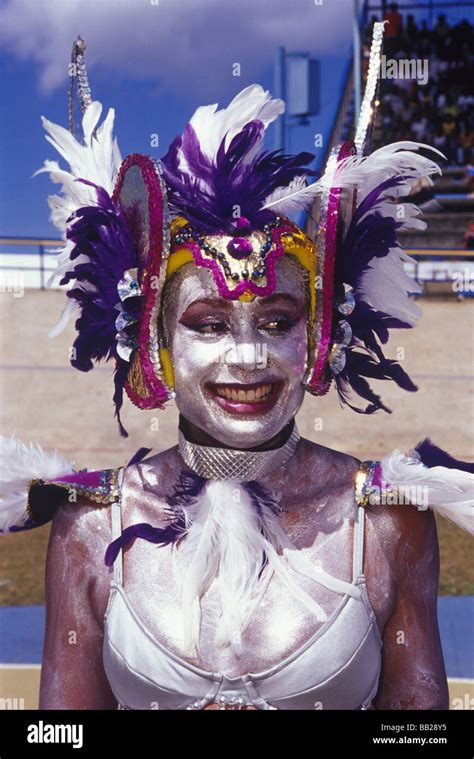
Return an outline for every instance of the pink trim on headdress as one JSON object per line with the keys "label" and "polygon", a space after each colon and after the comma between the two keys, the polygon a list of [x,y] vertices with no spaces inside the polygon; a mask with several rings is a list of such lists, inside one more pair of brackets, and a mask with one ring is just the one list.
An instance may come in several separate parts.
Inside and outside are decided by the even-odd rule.
{"label": "pink trim on headdress", "polygon": [[[329,192],[327,215],[327,221],[325,237],[325,250],[323,276],[322,297],[323,301],[321,323],[321,336],[316,349],[317,353],[311,378],[308,386],[315,395],[325,395],[328,391],[332,381],[332,377],[324,383],[323,378],[329,351],[332,340],[332,325],[334,306],[334,276],[339,216],[341,208],[340,201],[341,188],[331,188]],[[338,152],[337,163],[354,153],[353,143],[348,141],[343,144]]]}
{"label": "pink trim on headdress", "polygon": [[170,398],[170,392],[163,381],[156,375],[155,366],[151,360],[149,349],[151,338],[151,321],[150,316],[153,309],[158,292],[150,285],[159,278],[163,259],[164,234],[163,229],[164,224],[163,189],[159,175],[151,159],[144,155],[138,154],[131,154],[124,162],[121,167],[114,192],[114,200],[118,200],[123,180],[128,169],[132,166],[138,166],[142,174],[147,194],[149,218],[148,223],[149,247],[147,259],[144,266],[140,267],[139,275],[143,298],[143,308],[139,323],[138,348],[143,377],[149,393],[147,397],[139,396],[127,381],[125,385],[128,396],[136,406],[142,409],[149,409],[159,407]]}
{"label": "pink trim on headdress", "polygon": [[295,233],[295,228],[289,224],[283,224],[272,230],[273,247],[266,257],[267,274],[266,272],[267,284],[262,286],[249,279],[239,282],[233,289],[229,289],[224,275],[218,262],[203,256],[199,244],[191,240],[176,245],[177,249],[187,248],[193,255],[196,265],[207,268],[211,270],[221,296],[227,299],[235,299],[248,290],[257,296],[266,296],[273,293],[276,285],[276,275],[275,268],[276,260],[284,256],[286,251],[285,246],[281,239],[282,234]]}

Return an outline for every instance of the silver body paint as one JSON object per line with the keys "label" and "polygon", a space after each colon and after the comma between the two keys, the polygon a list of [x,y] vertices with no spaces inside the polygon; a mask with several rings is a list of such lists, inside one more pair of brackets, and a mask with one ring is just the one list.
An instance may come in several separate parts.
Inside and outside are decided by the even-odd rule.
{"label": "silver body paint", "polygon": [[[176,404],[186,419],[219,441],[232,447],[247,448],[262,444],[277,434],[295,415],[303,401],[305,391],[301,381],[306,368],[307,342],[305,317],[285,335],[269,336],[259,329],[256,320],[261,312],[260,297],[251,302],[227,301],[231,309],[229,317],[230,333],[223,335],[203,335],[186,328],[179,320],[190,304],[201,298],[220,298],[219,293],[210,270],[187,264],[178,273],[172,288],[173,297],[165,297],[164,324],[173,362],[175,378]],[[284,382],[284,387],[275,406],[267,413],[257,418],[245,415],[240,418],[225,412],[205,390],[206,382],[231,383],[271,382],[278,379]],[[303,271],[300,266],[287,259],[280,259],[277,264],[277,286],[275,292],[290,293],[303,304],[302,315],[306,313],[306,302],[302,285]],[[250,350],[238,350],[242,345],[255,346],[253,357]],[[266,365],[262,366],[261,356],[266,355]],[[230,360],[222,361],[221,356],[227,356]]]}
{"label": "silver body paint", "polygon": [[[221,339],[194,333],[180,323],[180,316],[196,297],[217,297],[217,289],[208,270],[183,268],[176,276],[173,291],[166,299],[165,323],[175,369],[176,401],[182,414],[192,423],[226,445],[244,448],[262,444],[278,433],[300,408],[304,392],[301,381],[306,368],[306,326],[304,318],[285,336],[263,335],[256,323],[260,303],[232,301],[229,319],[231,333],[225,338],[238,343],[266,342],[268,364],[253,368],[246,363],[223,364],[210,359],[212,349]],[[367,509],[364,568],[369,595],[384,642],[384,665],[376,708],[446,708],[447,695],[433,603],[437,581],[437,544],[431,513],[409,508],[374,507]],[[104,566],[104,553],[111,538],[110,509],[84,502],[60,510],[54,519],[46,569],[47,623],[39,708],[114,708],[116,704],[102,668],[103,619],[107,605],[112,571]],[[233,677],[271,667],[300,647],[321,625],[272,575],[265,593],[243,637],[243,654],[238,659],[230,649],[216,649],[213,640],[219,612],[217,577],[202,599],[202,622],[199,658],[185,650],[180,641],[180,602],[172,571],[172,549],[135,539],[124,551],[124,586],[141,621],[158,641],[192,664]],[[319,559],[328,572],[344,580],[351,581],[353,520],[355,515],[354,478],[360,463],[357,459],[302,439],[286,468],[264,479],[264,485],[279,495],[283,507],[282,526],[298,547],[314,560]],[[125,471],[122,529],[140,521],[159,526],[165,503],[184,464],[176,446]],[[254,382],[257,374],[264,381],[270,378],[283,380],[283,391],[276,405],[261,418],[238,418],[223,411],[205,392],[205,382]],[[301,296],[301,270],[282,260],[278,265],[278,290]],[[341,596],[300,577],[300,583],[330,615]],[[406,636],[403,646],[396,641],[401,627]],[[78,642],[73,646],[67,636],[76,630]],[[334,640],[335,657],[339,642]]]}

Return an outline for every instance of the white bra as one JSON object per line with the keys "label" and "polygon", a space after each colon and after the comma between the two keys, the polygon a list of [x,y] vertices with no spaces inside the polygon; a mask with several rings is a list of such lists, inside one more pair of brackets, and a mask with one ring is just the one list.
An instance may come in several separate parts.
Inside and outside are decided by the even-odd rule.
{"label": "white bra", "polygon": [[[368,708],[377,692],[380,673],[382,640],[368,596],[365,577],[362,572],[364,535],[364,507],[358,505],[354,531],[353,574],[352,583],[359,586],[361,592],[358,598],[346,594],[325,623],[299,648],[280,662],[263,671],[230,678],[223,673],[206,671],[187,662],[163,646],[145,626],[133,607],[123,585],[122,549],[117,556],[104,623],[103,661],[107,679],[121,709],[201,709],[211,702],[234,705],[249,704],[261,709],[298,709],[303,710],[324,709],[351,710]],[[122,534],[120,499],[112,504],[112,535],[114,540]]]}

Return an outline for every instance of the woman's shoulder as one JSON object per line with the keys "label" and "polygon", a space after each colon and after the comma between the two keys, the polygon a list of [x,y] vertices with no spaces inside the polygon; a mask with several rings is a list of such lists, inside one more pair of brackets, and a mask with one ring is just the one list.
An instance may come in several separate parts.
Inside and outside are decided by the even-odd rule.
{"label": "woman's shoulder", "polygon": [[308,488],[327,493],[331,491],[339,491],[343,489],[354,489],[358,473],[363,462],[355,456],[330,447],[319,444],[307,438],[301,437],[299,459],[302,473],[307,471],[309,479],[306,484]]}
{"label": "woman's shoulder", "polygon": [[89,496],[82,495],[72,502],[63,501],[55,511],[50,520],[51,524],[49,543],[50,551],[55,549],[70,559],[78,559],[82,562],[87,558],[92,559],[100,554],[102,558],[104,549],[112,540],[111,518],[109,504],[99,503]]}
{"label": "woman's shoulder", "polygon": [[124,469],[124,477],[137,476],[147,476],[155,481],[157,488],[161,488],[165,491],[168,483],[178,472],[182,465],[182,461],[179,455],[179,450],[177,445],[156,453],[152,453],[148,449],[148,455],[139,457],[139,458],[134,457]]}
{"label": "woman's shoulder", "polygon": [[[436,530],[433,513],[422,498],[423,492],[415,486],[401,488],[403,478],[396,479],[396,486],[384,478],[389,475],[391,480],[395,480],[393,469],[393,452],[370,458],[360,457],[326,446],[320,445],[303,437],[304,456],[308,457],[308,461],[314,460],[319,472],[324,472],[324,476],[318,479],[325,491],[334,490],[353,489],[356,504],[364,509],[368,526],[368,531],[386,550],[393,557],[401,545],[411,546],[421,552],[427,541],[432,540]],[[403,455],[396,449],[396,455]]]}

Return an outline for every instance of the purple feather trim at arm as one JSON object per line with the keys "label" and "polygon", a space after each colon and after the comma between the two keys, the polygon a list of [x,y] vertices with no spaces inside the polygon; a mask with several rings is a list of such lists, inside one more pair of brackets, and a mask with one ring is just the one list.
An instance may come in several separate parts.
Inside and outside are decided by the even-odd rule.
{"label": "purple feather trim at arm", "polygon": [[147,523],[139,523],[124,529],[121,535],[106,547],[105,562],[106,566],[112,566],[120,550],[135,538],[140,538],[156,544],[164,546],[177,541],[184,534],[186,527],[185,512],[179,509],[192,501],[198,496],[207,481],[191,471],[180,473],[172,495],[167,496],[166,501],[169,506],[179,511],[175,521],[163,528],[156,528]]}
{"label": "purple feather trim at arm", "polygon": [[141,461],[146,456],[151,452],[151,448],[142,447],[136,451],[136,452],[128,462],[127,466],[132,466]]}
{"label": "purple feather trim at arm", "polygon": [[416,450],[420,456],[422,463],[428,467],[442,466],[451,469],[457,469],[474,474],[474,463],[458,460],[452,456],[446,451],[434,444],[428,436],[416,445],[414,450]]}

